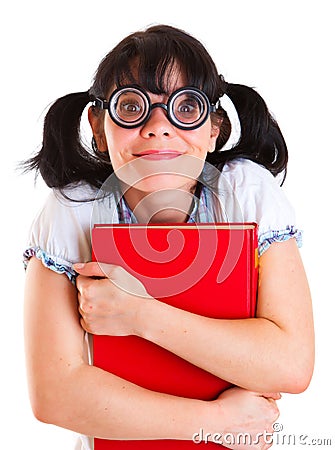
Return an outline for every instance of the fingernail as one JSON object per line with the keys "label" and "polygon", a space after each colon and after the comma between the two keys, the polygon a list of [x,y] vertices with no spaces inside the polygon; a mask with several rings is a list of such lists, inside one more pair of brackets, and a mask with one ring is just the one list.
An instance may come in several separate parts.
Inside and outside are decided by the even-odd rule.
{"label": "fingernail", "polygon": [[84,268],[85,264],[83,263],[77,263],[73,264],[73,268],[76,270],[77,269],[81,270],[80,269]]}

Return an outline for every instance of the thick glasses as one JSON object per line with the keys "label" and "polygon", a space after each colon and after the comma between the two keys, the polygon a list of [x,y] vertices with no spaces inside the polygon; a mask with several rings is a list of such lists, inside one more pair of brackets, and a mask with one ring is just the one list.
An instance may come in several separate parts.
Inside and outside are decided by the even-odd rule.
{"label": "thick glasses", "polygon": [[193,87],[184,87],[173,92],[166,103],[152,103],[149,96],[146,91],[137,86],[127,86],[116,89],[111,95],[109,101],[98,98],[94,100],[93,105],[103,109],[107,109],[112,120],[121,127],[130,129],[142,126],[149,118],[153,109],[158,107],[162,108],[166,111],[168,120],[175,126],[180,129],[187,130],[192,130],[197,128],[204,124],[210,113],[216,111],[215,105],[210,104],[209,100],[205,93],[198,89]]}

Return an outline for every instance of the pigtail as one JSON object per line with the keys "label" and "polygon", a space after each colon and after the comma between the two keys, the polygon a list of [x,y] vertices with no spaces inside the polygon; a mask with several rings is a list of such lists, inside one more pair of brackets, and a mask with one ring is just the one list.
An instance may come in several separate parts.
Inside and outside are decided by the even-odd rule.
{"label": "pigtail", "polygon": [[211,154],[211,162],[217,165],[236,158],[246,158],[251,160],[264,166],[275,176],[281,173],[285,176],[288,159],[288,153],[285,141],[277,123],[269,111],[265,102],[261,96],[253,89],[243,85],[227,83],[226,92],[229,97],[232,101],[237,111],[241,127],[241,134],[238,143],[230,150],[220,151],[225,142],[217,142],[217,151]]}
{"label": "pigtail", "polygon": [[45,116],[43,134],[43,140],[41,149],[36,155],[25,163],[26,170],[34,169],[39,171],[44,180],[49,187],[54,187],[61,188],[78,181],[85,180],[99,187],[111,171],[111,164],[105,163],[92,154],[85,146],[81,140],[80,133],[81,116],[90,99],[89,92],[84,92],[72,93],[58,99],[50,108]]}

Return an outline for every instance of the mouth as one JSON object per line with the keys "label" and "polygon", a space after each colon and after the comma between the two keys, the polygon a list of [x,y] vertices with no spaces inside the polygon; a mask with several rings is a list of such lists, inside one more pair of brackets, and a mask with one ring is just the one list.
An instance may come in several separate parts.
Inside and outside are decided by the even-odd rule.
{"label": "mouth", "polygon": [[151,149],[150,150],[146,150],[139,153],[135,154],[136,157],[139,157],[144,158],[148,160],[166,160],[176,158],[182,155],[182,152],[181,152],[174,150],[167,149],[163,150],[159,150]]}

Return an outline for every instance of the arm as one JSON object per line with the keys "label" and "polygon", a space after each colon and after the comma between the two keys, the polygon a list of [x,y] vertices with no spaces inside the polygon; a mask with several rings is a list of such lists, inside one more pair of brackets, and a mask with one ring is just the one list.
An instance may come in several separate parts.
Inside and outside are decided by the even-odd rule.
{"label": "arm", "polygon": [[[205,422],[204,414],[206,410],[204,402],[180,399],[151,392],[134,385],[88,364],[84,353],[84,333],[80,325],[77,308],[77,291],[64,275],[56,274],[46,268],[35,258],[28,263],[25,305],[25,331],[28,377],[32,407],[37,418],[87,435],[93,435],[105,438],[165,438],[172,437],[182,439],[190,438],[193,432]],[[190,409],[195,409],[199,415],[199,421]],[[185,420],[188,415],[189,421]]]}
{"label": "arm", "polygon": [[[77,291],[64,275],[57,274],[46,268],[37,259],[32,258],[28,264],[25,300],[25,333],[28,379],[31,401],[34,413],[39,420],[57,425],[83,434],[112,439],[191,439],[193,434],[201,428],[212,433],[223,430],[236,431],[236,420],[240,431],[247,429],[252,433],[268,429],[278,416],[278,411],[274,401],[257,394],[241,390],[224,393],[222,398],[212,402],[208,402],[171,396],[146,390],[88,364],[85,356],[84,333],[80,325],[77,307]],[[230,411],[239,404],[244,409],[235,414]]]}
{"label": "arm", "polygon": [[[115,326],[126,323],[130,334],[134,333],[167,349],[198,366],[224,379],[249,390],[279,392],[302,392],[308,385],[312,374],[314,357],[312,308],[309,289],[299,252],[294,239],[285,242],[273,244],[260,259],[257,318],[244,320],[229,320],[211,319],[186,312],[157,301],[146,299],[124,298],[122,304],[115,301],[115,305],[131,312],[131,316],[124,314],[125,319],[113,317],[106,318],[104,333],[109,326],[110,334],[120,334],[120,329],[116,330]],[[84,296],[85,308],[83,326],[88,327],[90,317],[89,304],[97,298],[95,294],[91,296]],[[87,275],[84,269],[81,273]]]}
{"label": "arm", "polygon": [[[302,392],[308,385],[311,377],[314,357],[312,312],[310,294],[299,252],[294,239],[281,243],[274,243],[260,259],[259,266],[259,285],[256,318],[247,320],[215,320],[187,314],[182,311],[175,311],[157,302],[143,311],[141,328],[142,336],[174,352],[224,379],[244,388],[257,391]],[[159,321],[154,321],[154,316],[161,317]],[[157,308],[156,314],[153,307]]]}

